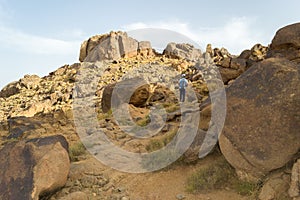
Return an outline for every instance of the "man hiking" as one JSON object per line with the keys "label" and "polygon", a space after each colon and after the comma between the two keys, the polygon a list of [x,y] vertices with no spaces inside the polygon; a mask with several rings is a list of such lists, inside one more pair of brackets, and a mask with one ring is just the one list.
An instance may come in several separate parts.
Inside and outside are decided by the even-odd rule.
{"label": "man hiking", "polygon": [[186,78],[185,79],[185,74],[183,74],[182,73],[181,78],[178,83],[179,83],[180,97],[180,102],[184,102],[185,101],[185,97],[186,87],[188,86],[188,82]]}

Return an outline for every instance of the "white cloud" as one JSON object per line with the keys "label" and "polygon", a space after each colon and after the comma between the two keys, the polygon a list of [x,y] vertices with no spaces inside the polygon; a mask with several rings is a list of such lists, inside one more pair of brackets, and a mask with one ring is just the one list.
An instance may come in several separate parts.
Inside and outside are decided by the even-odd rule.
{"label": "white cloud", "polygon": [[254,23],[256,19],[251,19],[244,17],[239,18],[234,18],[229,21],[221,27],[202,27],[192,28],[188,23],[184,23],[177,20],[173,21],[165,21],[145,23],[141,22],[134,23],[127,25],[123,27],[126,31],[130,31],[138,29],[153,28],[166,29],[174,31],[184,35],[194,41],[200,45],[201,49],[205,49],[208,43],[212,44],[213,48],[217,47],[219,48],[224,47],[229,50],[230,53],[234,54],[238,54],[242,51],[250,48],[257,43],[261,43],[265,41],[262,36],[262,32],[253,28]]}
{"label": "white cloud", "polygon": [[77,52],[80,47],[81,42],[82,38],[83,32],[79,30],[69,30],[65,33],[61,32],[65,37],[57,36],[61,38],[66,38],[69,40],[63,40],[26,33],[20,30],[11,27],[9,23],[11,19],[14,15],[14,11],[7,6],[7,0],[0,0],[0,46],[5,48],[12,49],[18,52],[25,53],[43,55],[74,55],[74,52]]}
{"label": "white cloud", "polygon": [[149,28],[158,28],[170,30],[178,32],[192,39],[193,40],[197,40],[198,38],[196,33],[191,30],[190,29],[188,24],[186,23],[181,22],[177,20],[173,21],[160,22],[148,23],[144,23],[140,22],[127,25],[124,26],[125,29],[128,30],[142,29]]}
{"label": "white cloud", "polygon": [[0,27],[0,45],[8,48],[12,48],[18,51],[29,53],[37,54],[50,55],[67,55],[74,54],[74,51],[79,50],[81,42],[79,41],[67,41],[50,38],[33,35],[24,33],[20,31],[5,27]]}

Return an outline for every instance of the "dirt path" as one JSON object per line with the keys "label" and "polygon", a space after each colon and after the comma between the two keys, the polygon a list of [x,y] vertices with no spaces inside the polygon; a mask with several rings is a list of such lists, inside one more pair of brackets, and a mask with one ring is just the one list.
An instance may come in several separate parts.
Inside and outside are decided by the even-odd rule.
{"label": "dirt path", "polygon": [[[122,197],[126,196],[125,199],[136,200],[178,200],[182,199],[187,200],[251,200],[252,198],[245,196],[241,196],[234,191],[228,188],[221,190],[217,190],[207,193],[202,193],[192,194],[186,191],[187,181],[188,177],[189,177],[200,169],[206,168],[213,163],[217,163],[222,159],[221,155],[216,153],[208,156],[204,159],[199,161],[195,164],[191,165],[180,163],[174,164],[163,170],[155,172],[140,174],[135,174],[120,172],[104,165],[92,156],[88,156],[88,158],[79,162],[72,164],[68,185],[72,186],[66,191],[76,190],[78,179],[83,186],[85,181],[91,181],[91,188],[87,188],[79,191],[85,192],[91,200],[99,200],[110,199],[111,195],[117,194],[117,199],[124,199]],[[95,179],[100,177],[106,177],[109,182],[105,184],[95,191]],[[100,191],[99,196],[98,194],[93,196],[92,193],[97,193],[96,191]]]}
{"label": "dirt path", "polygon": [[194,165],[179,165],[170,167],[170,169],[157,172],[141,174],[130,174],[120,181],[119,184],[125,186],[130,196],[130,200],[174,200],[179,199],[180,196],[187,200],[249,200],[251,198],[239,195],[233,191],[228,190],[224,190],[214,191],[210,193],[196,194],[191,194],[186,191],[186,185],[187,177],[194,173],[201,168],[206,166],[214,160],[212,159],[217,159],[214,155],[201,161]]}

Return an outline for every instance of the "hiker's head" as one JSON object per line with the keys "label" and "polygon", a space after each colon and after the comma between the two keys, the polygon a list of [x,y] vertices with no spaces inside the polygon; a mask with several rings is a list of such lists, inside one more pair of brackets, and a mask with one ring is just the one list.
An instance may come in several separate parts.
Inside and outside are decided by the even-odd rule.
{"label": "hiker's head", "polygon": [[185,74],[180,75],[184,78],[185,76]]}

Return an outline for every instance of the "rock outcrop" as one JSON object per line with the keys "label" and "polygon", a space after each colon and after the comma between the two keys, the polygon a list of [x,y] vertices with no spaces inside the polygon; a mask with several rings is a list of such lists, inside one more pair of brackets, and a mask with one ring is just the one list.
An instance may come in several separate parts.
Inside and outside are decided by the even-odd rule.
{"label": "rock outcrop", "polygon": [[99,35],[94,36],[83,42],[81,46],[80,53],[79,61],[92,62],[108,60],[119,60],[120,58],[137,56],[139,53],[143,55],[152,55],[153,53],[150,42],[144,41],[139,42],[136,40],[130,37],[124,32],[110,32],[109,34]]}
{"label": "rock outcrop", "polygon": [[268,48],[260,44],[257,44],[252,47],[251,50],[244,50],[238,57],[231,55],[225,48],[217,49],[219,48],[212,49],[211,45],[209,44],[208,43],[206,50],[206,54],[207,54],[212,58],[214,62],[218,67],[224,83],[227,84],[232,80],[236,79],[238,77],[254,64],[265,59],[267,51]]}
{"label": "rock outcrop", "polygon": [[[193,143],[182,157],[185,162],[190,163],[199,160],[199,151],[209,128],[215,124],[212,120],[212,106],[209,102],[209,89],[217,88],[225,82],[227,94],[228,110],[223,133],[220,137],[219,146],[224,156],[235,169],[241,178],[256,179],[269,175],[259,196],[263,200],[277,198],[279,193],[287,194],[287,182],[292,179],[289,192],[290,197],[299,198],[299,161],[294,164],[291,176],[278,169],[279,173],[274,175],[273,171],[284,166],[289,166],[294,160],[299,159],[300,139],[299,132],[300,110],[299,55],[300,44],[299,40],[300,24],[295,24],[279,29],[269,48],[258,43],[250,49],[244,51],[238,56],[232,55],[224,48],[213,48],[209,44],[204,53],[189,44],[169,43],[162,54],[154,52],[149,41],[137,41],[123,32],[111,32],[107,34],[94,36],[83,42],[80,51],[80,63],[64,66],[42,78],[35,75],[26,75],[18,81],[9,84],[0,91],[0,172],[0,199],[32,199],[47,198],[66,183],[70,164],[67,151],[67,141],[79,149],[79,137],[75,130],[81,130],[75,127],[73,107],[76,98],[84,100],[79,102],[83,112],[95,111],[99,120],[99,127],[115,145],[134,153],[149,153],[165,147],[175,136],[182,123],[181,118],[188,113],[200,113],[200,123],[193,126],[198,132]],[[96,161],[80,167],[83,163],[74,163],[66,187],[51,197],[51,199],[91,199],[96,198],[129,199],[129,195],[125,192],[113,194],[119,179],[113,176],[109,177],[104,176],[105,167],[99,170]],[[137,126],[147,127],[153,118],[148,117],[157,104],[166,110],[166,121],[157,134],[147,138],[140,139],[124,132],[128,125],[126,119],[123,123],[118,123],[115,113],[110,114],[112,95],[115,91],[115,105],[124,106],[124,97],[128,98],[130,117]],[[191,89],[196,93],[195,97],[187,94],[186,111],[178,101],[177,86],[180,73],[185,73]],[[215,147],[217,137],[212,136],[204,148],[206,155]],[[86,132],[89,136],[98,134],[97,130],[87,127]],[[86,108],[85,96],[87,100],[94,99],[90,110]],[[83,162],[88,156],[80,156],[75,158]],[[88,117],[82,118],[82,122],[93,119]],[[95,77],[97,85],[90,86]],[[99,61],[105,61],[105,65],[98,65]],[[50,136],[61,133],[66,139],[61,136]],[[148,129],[147,135],[155,131]],[[198,121],[191,117],[190,121]],[[120,109],[120,113],[126,109]]]}
{"label": "rock outcrop", "polygon": [[177,58],[185,59],[189,61],[195,61],[200,58],[202,57],[202,55],[201,50],[196,48],[193,45],[189,44],[178,44],[171,42],[173,43],[169,43],[163,52],[164,55],[172,57]]}
{"label": "rock outcrop", "polygon": [[300,136],[298,131],[300,128],[299,120],[300,112],[300,94],[299,67],[293,63],[285,59],[275,58],[269,58],[253,66],[244,73],[227,88],[226,92],[228,106],[227,107],[227,116],[223,131],[219,141],[222,152],[228,161],[239,171],[245,172],[255,177],[260,177],[275,169],[280,168],[293,158],[300,148]]}
{"label": "rock outcrop", "polygon": [[68,144],[64,137],[60,136],[51,136],[53,137],[40,138],[17,142],[13,142],[7,145],[2,149],[0,151],[0,164],[1,168],[0,175],[0,199],[28,199],[37,200],[44,196],[45,196],[54,192],[65,185],[68,176],[70,165],[68,150]]}
{"label": "rock outcrop", "polygon": [[299,63],[300,61],[300,50],[299,52],[300,44],[300,39],[299,41],[300,33],[300,23],[295,23],[297,24],[292,24],[282,28],[277,31],[275,36],[273,39],[269,49],[267,53],[267,57],[284,57],[288,59],[289,60]]}

